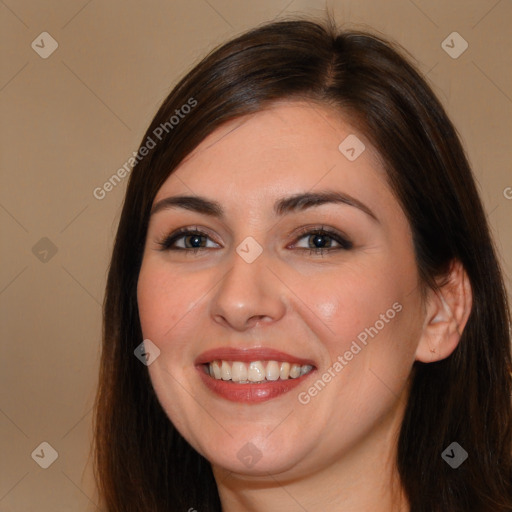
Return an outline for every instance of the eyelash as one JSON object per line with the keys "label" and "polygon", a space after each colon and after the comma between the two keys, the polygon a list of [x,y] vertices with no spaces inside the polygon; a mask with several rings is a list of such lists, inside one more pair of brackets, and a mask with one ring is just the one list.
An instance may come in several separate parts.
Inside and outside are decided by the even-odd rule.
{"label": "eyelash", "polygon": [[[305,227],[301,229],[296,239],[295,243],[299,240],[307,235],[311,236],[316,235],[325,236],[332,239],[340,245],[340,247],[330,248],[298,248],[298,250],[304,251],[308,251],[310,255],[319,256],[323,256],[324,252],[328,253],[339,250],[349,250],[353,248],[353,243],[336,231],[322,227],[318,228]],[[194,235],[209,238],[209,234],[197,228],[192,229],[188,228],[182,228],[167,236],[158,242],[162,251],[181,251],[187,254],[195,255],[204,250],[208,250],[208,247],[183,248],[171,247],[176,241],[186,236]]]}

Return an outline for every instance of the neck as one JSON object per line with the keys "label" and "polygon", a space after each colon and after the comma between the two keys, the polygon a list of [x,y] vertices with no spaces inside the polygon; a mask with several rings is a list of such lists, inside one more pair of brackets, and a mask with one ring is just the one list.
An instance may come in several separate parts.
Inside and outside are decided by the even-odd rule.
{"label": "neck", "polygon": [[282,512],[302,511],[323,512],[330,510],[357,512],[409,512],[409,506],[401,485],[396,466],[397,443],[399,430],[403,416],[404,403],[400,401],[396,409],[368,436],[333,463],[309,473],[296,476],[286,473],[257,476],[238,475],[214,466],[213,470],[220,496],[223,512],[266,512],[273,509]]}

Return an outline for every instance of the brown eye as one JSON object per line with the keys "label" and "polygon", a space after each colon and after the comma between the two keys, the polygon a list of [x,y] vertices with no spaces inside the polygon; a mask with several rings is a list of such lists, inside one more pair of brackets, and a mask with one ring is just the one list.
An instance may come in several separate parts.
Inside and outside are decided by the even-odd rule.
{"label": "brown eye", "polygon": [[[306,239],[307,247],[296,247],[302,250],[308,250],[312,254],[323,254],[324,252],[328,252],[342,250],[348,250],[352,248],[353,244],[343,236],[340,233],[322,228],[318,229],[305,229],[297,240]],[[338,245],[333,247],[333,243]]]}
{"label": "brown eye", "polygon": [[[208,234],[200,230],[192,230],[185,228],[177,231],[168,236],[158,243],[162,248],[162,250],[187,251],[192,251],[195,253],[201,250],[208,248],[206,239],[210,238]],[[182,246],[176,245],[176,242],[182,241],[183,239]],[[215,247],[218,245],[214,241]]]}

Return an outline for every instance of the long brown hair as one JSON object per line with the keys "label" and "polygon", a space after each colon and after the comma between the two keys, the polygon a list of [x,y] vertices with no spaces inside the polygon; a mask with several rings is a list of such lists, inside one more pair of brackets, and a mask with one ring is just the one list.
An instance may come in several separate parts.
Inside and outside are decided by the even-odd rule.
{"label": "long brown hair", "polygon": [[[458,347],[449,358],[430,364],[414,363],[411,390],[399,438],[397,465],[412,512],[512,511],[512,435],[510,317],[504,285],[484,211],[459,136],[433,92],[397,46],[379,36],[355,30],[340,31],[331,19],[324,24],[303,20],[276,22],[258,27],[230,41],[208,55],[177,84],[158,110],[141,143],[141,149],[150,138],[157,144],[138,159],[130,177],[109,270],[104,306],[102,359],[95,413],[95,470],[99,492],[108,511],[170,512],[194,508],[202,512],[221,512],[218,493],[209,462],[199,455],[178,433],[158,402],[145,366],[134,356],[134,350],[142,341],[136,294],[151,205],[159,188],[185,157],[208,135],[226,121],[260,110],[276,100],[299,98],[320,102],[347,113],[353,125],[368,137],[384,160],[390,185],[410,222],[419,272],[424,284],[433,288],[455,258],[462,263],[471,282],[473,297],[472,311]],[[467,450],[469,457],[458,469],[452,469],[440,455],[454,441]],[[193,105],[177,122],[169,120],[185,104]]]}

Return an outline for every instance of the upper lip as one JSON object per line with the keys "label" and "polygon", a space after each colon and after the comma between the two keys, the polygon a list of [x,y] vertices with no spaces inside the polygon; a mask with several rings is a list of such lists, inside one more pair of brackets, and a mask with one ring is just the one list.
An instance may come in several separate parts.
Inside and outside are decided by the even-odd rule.
{"label": "upper lip", "polygon": [[210,363],[216,360],[236,361],[243,362],[249,362],[265,360],[272,360],[291,363],[301,365],[310,365],[316,367],[315,363],[310,359],[297,357],[284,352],[273,349],[261,347],[251,348],[222,347],[208,350],[200,354],[195,361],[195,365]]}

